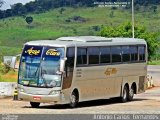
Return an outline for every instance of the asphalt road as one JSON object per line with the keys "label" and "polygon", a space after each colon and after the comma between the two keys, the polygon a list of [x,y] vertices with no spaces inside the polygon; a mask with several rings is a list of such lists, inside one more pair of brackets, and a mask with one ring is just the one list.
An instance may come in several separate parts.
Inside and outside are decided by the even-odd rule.
{"label": "asphalt road", "polygon": [[115,99],[100,100],[85,102],[79,104],[78,108],[72,109],[70,108],[66,105],[59,105],[41,104],[40,108],[34,109],[36,108],[31,108],[30,104],[28,102],[20,101],[14,101],[10,98],[4,99],[0,99],[0,113],[3,114],[7,113],[8,114],[114,114],[112,113],[117,114],[160,114],[160,87],[156,87],[148,90],[144,93],[136,95],[133,101],[125,103],[120,103]]}
{"label": "asphalt road", "polygon": [[154,65],[149,65],[148,68],[148,75],[151,76],[152,76],[153,82],[155,86],[160,86],[160,66]]}

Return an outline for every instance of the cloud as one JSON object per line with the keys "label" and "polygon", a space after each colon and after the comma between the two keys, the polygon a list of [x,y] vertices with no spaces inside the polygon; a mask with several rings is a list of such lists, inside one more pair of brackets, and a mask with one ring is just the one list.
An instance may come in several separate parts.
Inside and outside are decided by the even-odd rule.
{"label": "cloud", "polygon": [[9,9],[10,7],[10,5],[12,5],[16,3],[20,3],[25,4],[31,1],[35,1],[33,0],[4,0],[5,2],[1,8],[3,10]]}

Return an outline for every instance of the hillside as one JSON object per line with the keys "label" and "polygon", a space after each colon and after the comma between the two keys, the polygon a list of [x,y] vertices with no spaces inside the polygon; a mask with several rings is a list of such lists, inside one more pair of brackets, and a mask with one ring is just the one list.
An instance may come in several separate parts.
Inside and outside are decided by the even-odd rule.
{"label": "hillside", "polygon": [[[24,17],[12,17],[0,20],[0,56],[5,55],[14,55],[20,53],[22,47],[24,43],[31,40],[46,39],[54,39],[61,36],[85,35],[97,35],[99,31],[101,26],[115,26],[125,22],[131,21],[131,11],[124,9],[118,9],[114,10],[110,8],[101,8],[95,7],[91,8],[64,8],[63,10],[60,8],[55,9],[44,13],[38,14],[31,14],[26,16],[32,16],[33,18],[33,23],[29,26],[25,21]],[[136,23],[142,25],[146,27],[148,31],[152,32],[156,32],[160,35],[160,7],[159,5],[156,14],[152,11],[148,11],[144,12],[140,11],[136,11],[135,15],[135,19]]]}

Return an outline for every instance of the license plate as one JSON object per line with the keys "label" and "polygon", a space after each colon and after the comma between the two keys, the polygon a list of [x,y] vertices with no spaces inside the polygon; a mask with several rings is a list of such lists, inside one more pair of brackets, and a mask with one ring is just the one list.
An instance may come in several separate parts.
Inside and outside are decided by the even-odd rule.
{"label": "license plate", "polygon": [[35,100],[41,100],[41,97],[35,96],[32,98]]}

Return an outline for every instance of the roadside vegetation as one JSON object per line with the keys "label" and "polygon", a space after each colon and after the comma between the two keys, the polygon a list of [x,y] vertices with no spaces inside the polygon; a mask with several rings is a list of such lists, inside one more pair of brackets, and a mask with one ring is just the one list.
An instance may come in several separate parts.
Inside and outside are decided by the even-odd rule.
{"label": "roadside vegetation", "polygon": [[16,71],[8,66],[9,65],[3,64],[1,62],[0,67],[0,82],[16,82],[17,81],[17,77],[18,77],[17,71]]}
{"label": "roadside vegetation", "polygon": [[[112,3],[116,2],[121,3],[121,5],[125,4],[123,3],[125,2],[126,4],[125,9],[130,9],[131,7],[131,1],[129,0],[34,0],[36,1],[31,1],[28,3],[24,5],[21,3],[17,3],[13,5],[11,5],[11,9],[4,10],[0,10],[0,18],[3,18],[15,16],[25,15],[29,13],[42,13],[52,9],[54,9],[62,7],[71,7],[75,8],[82,7],[94,7],[98,6],[99,2],[103,7],[104,2],[107,3],[107,2]],[[144,6],[145,8],[149,6],[147,5],[152,5],[150,9],[152,9],[155,13],[157,9],[156,5],[160,4],[160,1],[158,0],[134,0],[134,3],[136,7],[136,9],[139,9],[139,6]],[[4,4],[4,0],[0,0],[0,7]],[[60,11],[63,12],[63,10]]]}
{"label": "roadside vegetation", "polygon": [[[148,51],[148,60],[151,60],[157,51],[157,50],[160,46],[160,42],[157,39],[157,34],[154,32],[147,32],[145,28],[144,27],[139,25],[135,25],[135,38],[138,38],[145,39],[147,43]],[[105,27],[103,27],[100,33],[101,36],[108,37],[132,37],[132,26],[130,22],[114,27],[109,27],[111,26]]]}
{"label": "roadside vegetation", "polygon": [[[14,55],[20,53],[24,43],[28,41],[42,39],[56,39],[57,37],[64,36],[87,35],[96,35],[100,32],[103,27],[115,27],[125,23],[131,20],[131,12],[128,10],[121,8],[117,9],[107,8],[89,7],[91,8],[64,8],[63,12],[61,12],[61,8],[54,9],[44,13],[38,14],[29,14],[26,16],[31,16],[33,17],[33,21],[32,23],[28,25],[23,17],[11,17],[3,19],[0,20],[0,48],[4,50],[0,50],[0,55]],[[160,40],[160,30],[159,26],[160,20],[160,10],[159,6],[156,14],[152,14],[153,12],[154,11],[150,11],[142,12],[142,10],[135,12],[135,18],[136,24],[138,24],[142,26],[147,29],[145,30],[148,32],[154,32],[158,35]]]}
{"label": "roadside vegetation", "polygon": [[160,60],[152,60],[154,61],[149,61],[148,64],[151,65],[160,65]]}

